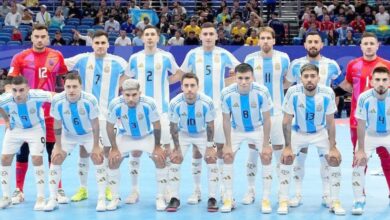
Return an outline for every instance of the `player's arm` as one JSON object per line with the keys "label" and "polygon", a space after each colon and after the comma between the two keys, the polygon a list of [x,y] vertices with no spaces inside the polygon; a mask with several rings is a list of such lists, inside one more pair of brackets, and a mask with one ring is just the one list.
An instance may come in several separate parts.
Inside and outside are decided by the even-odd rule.
{"label": "player's arm", "polygon": [[226,145],[225,143],[224,148],[226,147],[231,149],[231,122],[230,113],[222,113],[223,115],[223,129],[225,137]]}
{"label": "player's arm", "polygon": [[123,74],[122,74],[119,79],[119,87],[121,90],[123,82],[131,77],[127,76],[129,75]]}
{"label": "player's arm", "polygon": [[100,148],[99,144],[100,134],[99,120],[97,116],[96,118],[91,120],[92,131],[93,135],[93,144],[94,142],[93,147],[96,148]]}
{"label": "player's arm", "polygon": [[[210,143],[214,142],[214,119],[213,121],[207,122],[206,132],[207,134],[207,141]],[[210,147],[209,145],[208,147]]]}
{"label": "player's arm", "polygon": [[173,84],[177,82],[180,82],[184,73],[182,70],[178,69],[177,71],[168,78],[169,84]]}
{"label": "player's arm", "polygon": [[332,148],[336,147],[336,139],[335,141],[336,132],[335,125],[334,114],[329,114],[327,115],[326,116],[326,120],[328,135],[330,144],[330,148]]}
{"label": "player's arm", "polygon": [[176,150],[180,149],[179,136],[178,132],[179,134],[178,124],[173,122],[170,122],[170,134],[171,134],[174,145],[174,149]]}
{"label": "player's arm", "polygon": [[0,109],[0,114],[3,119],[4,120],[6,129],[10,129],[10,122],[8,114],[1,108]]}
{"label": "player's arm", "polygon": [[61,140],[62,132],[62,121],[60,120],[54,119],[54,131],[56,140],[55,144],[55,148],[59,149],[60,151],[62,148],[62,144]]}
{"label": "player's arm", "polygon": [[339,84],[339,86],[334,89],[334,91],[336,95],[337,96],[341,96],[347,93],[347,92],[352,93],[353,89],[353,88],[352,84],[345,79]]}
{"label": "player's arm", "polygon": [[235,76],[236,78],[235,74],[234,69],[230,69],[229,72],[229,76],[225,78],[225,87],[226,87],[234,83],[235,81]]}
{"label": "player's arm", "polygon": [[264,136],[263,143],[263,148],[269,147],[270,132],[271,128],[271,120],[270,111],[267,111],[262,113],[263,117],[263,138]]}
{"label": "player's arm", "polygon": [[358,149],[355,153],[354,158],[354,166],[366,166],[367,162],[367,156],[364,150],[365,135],[366,121],[362,119],[358,119],[357,136],[358,134]]}
{"label": "player's arm", "polygon": [[114,124],[108,121],[107,120],[106,127],[107,133],[109,140],[111,144],[111,151],[117,151],[118,149],[118,147],[116,141],[115,131]]}
{"label": "player's arm", "polygon": [[291,128],[293,117],[293,115],[292,114],[284,113],[283,122],[283,133],[285,141],[285,148],[290,148],[291,150]]}
{"label": "player's arm", "polygon": [[283,82],[283,89],[285,89],[285,90],[289,88],[293,83],[287,80],[285,76]]}

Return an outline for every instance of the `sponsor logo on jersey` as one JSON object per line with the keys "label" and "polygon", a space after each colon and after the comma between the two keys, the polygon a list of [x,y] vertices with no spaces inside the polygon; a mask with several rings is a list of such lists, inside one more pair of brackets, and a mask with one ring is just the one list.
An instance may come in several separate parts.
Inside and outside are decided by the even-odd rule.
{"label": "sponsor logo on jersey", "polygon": [[376,113],[376,110],[374,108],[370,110],[369,113]]}

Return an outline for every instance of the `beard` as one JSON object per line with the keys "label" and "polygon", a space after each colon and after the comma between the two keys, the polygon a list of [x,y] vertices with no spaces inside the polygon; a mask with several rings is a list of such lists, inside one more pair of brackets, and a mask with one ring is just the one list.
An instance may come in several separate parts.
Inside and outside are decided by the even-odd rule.
{"label": "beard", "polygon": [[376,89],[375,90],[379,95],[383,95],[383,94],[387,93],[388,89],[389,88],[385,88],[381,87],[382,88]]}
{"label": "beard", "polygon": [[309,51],[308,49],[308,56],[312,58],[313,58],[317,57],[320,53],[320,51],[316,49],[314,50],[310,49]]}

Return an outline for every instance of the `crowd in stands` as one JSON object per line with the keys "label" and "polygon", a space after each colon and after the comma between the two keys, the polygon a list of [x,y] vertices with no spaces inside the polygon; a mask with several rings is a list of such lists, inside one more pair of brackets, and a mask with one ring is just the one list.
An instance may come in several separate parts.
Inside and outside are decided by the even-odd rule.
{"label": "crowd in stands", "polygon": [[[177,1],[169,1],[169,6],[147,0],[139,1],[132,0],[128,1],[115,0],[111,1],[102,0],[96,5],[89,0],[73,1],[63,1],[56,2],[57,7],[52,10],[48,10],[48,6],[36,0],[13,1],[3,0],[0,9],[0,43],[7,39],[3,32],[7,33],[8,41],[28,42],[30,26],[34,23],[46,24],[49,28],[52,45],[91,45],[91,37],[95,29],[103,29],[109,33],[110,39],[110,44],[121,46],[133,45],[141,47],[143,43],[140,38],[143,28],[152,22],[146,16],[137,23],[133,22],[134,18],[128,15],[129,9],[148,9],[155,10],[160,20],[156,25],[161,31],[160,45],[199,45],[200,26],[205,22],[214,22],[217,28],[218,40],[218,45],[257,45],[259,28],[263,26],[271,26],[276,32],[277,45],[288,44],[286,29],[287,27],[281,20],[276,10],[277,0],[262,0],[268,11],[261,17],[260,4],[257,0],[240,1],[234,0],[229,4],[224,0],[220,1],[219,7],[212,7],[212,0],[198,0],[194,12],[190,12]],[[365,31],[367,25],[375,24],[380,25],[389,25],[389,13],[390,1],[367,0],[343,1],[334,0],[331,4],[325,5],[321,0],[317,0],[315,7],[307,6],[298,16],[301,25],[298,38],[304,39],[306,33],[312,30],[321,31],[325,45],[358,45],[361,33]],[[382,41],[390,43],[390,38],[385,36]]]}

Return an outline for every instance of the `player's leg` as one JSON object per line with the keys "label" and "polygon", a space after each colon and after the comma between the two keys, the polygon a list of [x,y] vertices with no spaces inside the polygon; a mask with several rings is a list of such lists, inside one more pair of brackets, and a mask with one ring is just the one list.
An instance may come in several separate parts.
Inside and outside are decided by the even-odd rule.
{"label": "player's leg", "polygon": [[218,177],[219,175],[217,161],[217,151],[216,147],[204,147],[204,154],[203,152],[205,163],[206,161],[208,172],[208,201],[207,210],[210,212],[214,212],[218,211],[218,204],[216,199],[218,187],[218,181],[219,183]]}
{"label": "player's leg", "polygon": [[12,204],[18,204],[24,201],[24,195],[23,191],[25,178],[28,168],[29,149],[28,144],[24,142],[21,147],[19,152],[16,155],[16,188],[12,196]]}
{"label": "player's leg", "polygon": [[198,204],[201,200],[201,180],[202,160],[202,155],[199,150],[195,145],[192,149],[192,173],[194,184],[194,188],[193,192],[187,201],[190,204]]}
{"label": "player's leg", "polygon": [[255,183],[257,171],[257,165],[258,161],[259,153],[255,148],[250,147],[248,151],[248,157],[246,167],[246,173],[248,185],[247,191],[245,195],[242,200],[242,204],[247,205],[252,204],[255,200]]}
{"label": "player's leg", "polygon": [[262,149],[262,142],[258,142],[260,143],[257,146],[258,150],[259,149],[262,166],[262,184],[263,186],[261,207],[262,213],[263,213],[267,214],[272,212],[270,197],[273,177],[272,176],[272,148],[266,149]]}
{"label": "player's leg", "polygon": [[71,197],[71,201],[74,202],[78,202],[84,200],[88,198],[88,190],[87,185],[89,166],[89,155],[84,146],[80,146],[79,153],[78,169],[78,173],[80,184],[80,186],[77,192]]}
{"label": "player's leg", "polygon": [[[386,147],[381,146],[376,149],[376,153],[377,153],[380,159],[384,175],[385,176],[389,191],[390,191],[390,158],[389,149],[390,149],[387,145]],[[389,142],[387,140],[386,144],[388,145]],[[390,194],[389,197],[390,199]]]}
{"label": "player's leg", "polygon": [[126,198],[125,203],[130,204],[134,204],[138,202],[139,200],[139,189],[138,180],[140,164],[140,159],[142,155],[142,151],[132,151],[129,160],[129,167],[131,179],[131,191],[130,195]]}
{"label": "player's leg", "polygon": [[[106,175],[108,176],[110,171],[110,170],[108,166],[108,158],[109,152],[111,148],[111,144],[109,140],[106,128],[106,120],[99,120],[99,122],[100,140],[103,147],[104,160],[103,163],[105,167],[105,169],[107,173]],[[110,185],[107,181],[106,186],[106,192],[105,190],[106,198],[109,201],[113,200],[112,199],[112,194],[110,189]],[[115,130],[116,133],[116,127],[114,130]],[[108,177],[106,178],[108,181]]]}
{"label": "player's leg", "polygon": [[296,155],[296,159],[294,161],[293,169],[294,175],[293,177],[295,185],[295,196],[289,200],[289,206],[294,207],[295,207],[299,206],[302,202],[302,185],[305,172],[305,163],[308,151],[308,147],[305,147],[300,150],[300,152]]}
{"label": "player's leg", "polygon": [[275,161],[276,169],[276,174],[279,175],[280,161],[282,151],[285,144],[285,141],[283,133],[283,115],[278,115],[276,116],[272,116],[271,119],[271,125],[272,123],[270,137],[272,146],[273,158],[274,163]]}
{"label": "player's leg", "polygon": [[[364,192],[365,182],[365,167],[367,166],[368,160],[367,161],[363,161],[359,164],[354,164],[353,168],[352,179],[352,186],[354,197],[353,205],[352,208],[351,213],[354,215],[359,215],[363,214],[365,205],[365,196]],[[365,151],[368,158],[370,158],[373,150],[370,146],[365,146]],[[367,140],[367,135],[366,138]]]}

